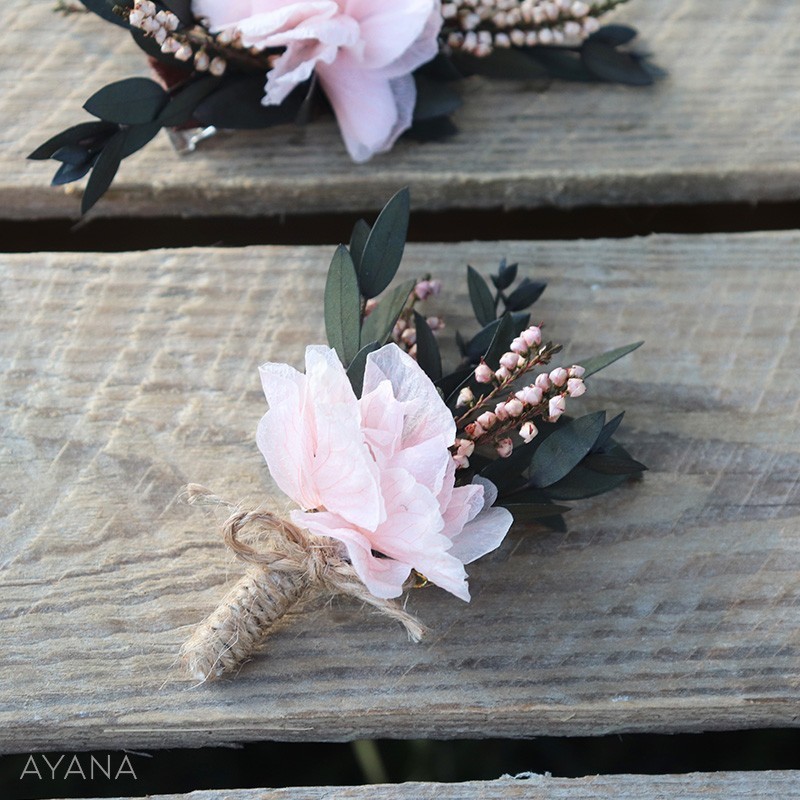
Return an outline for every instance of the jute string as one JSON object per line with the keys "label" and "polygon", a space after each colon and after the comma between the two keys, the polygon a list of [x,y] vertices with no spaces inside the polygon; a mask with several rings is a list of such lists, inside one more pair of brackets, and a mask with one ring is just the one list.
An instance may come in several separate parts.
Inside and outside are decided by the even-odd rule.
{"label": "jute string", "polygon": [[[181,649],[181,661],[187,672],[197,680],[206,681],[236,670],[262,646],[272,627],[292,608],[312,594],[325,592],[350,596],[372,606],[404,626],[411,640],[419,641],[426,631],[422,624],[395,601],[377,598],[369,592],[335,542],[313,536],[289,521],[268,511],[235,509],[221,526],[224,542],[237,557],[248,565],[245,576],[231,589],[214,612],[201,623]],[[185,491],[189,504],[235,507],[198,484],[190,484]],[[256,546],[242,540],[245,534]]]}

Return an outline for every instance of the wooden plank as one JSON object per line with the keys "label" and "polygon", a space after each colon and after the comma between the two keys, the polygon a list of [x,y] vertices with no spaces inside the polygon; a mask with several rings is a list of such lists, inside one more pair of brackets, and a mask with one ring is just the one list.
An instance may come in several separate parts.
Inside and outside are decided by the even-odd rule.
{"label": "wooden plank", "polygon": [[497,780],[456,783],[413,783],[343,787],[310,787],[279,789],[233,789],[196,791],[191,793],[153,796],[153,800],[329,800],[334,797],[338,800],[714,800],[751,800],[755,798],[779,797],[783,800],[800,799],[800,772],[784,771],[763,772],[696,773],[683,775],[632,775],[592,776],[575,779],[555,778],[548,775],[531,775],[520,778],[505,776]]}
{"label": "wooden plank", "polygon": [[651,468],[642,483],[575,506],[568,535],[521,528],[497,552],[470,568],[473,601],[469,606],[436,589],[413,592],[408,604],[434,631],[421,645],[411,645],[397,626],[345,599],[315,606],[270,640],[267,655],[247,664],[235,680],[196,688],[175,670],[179,644],[241,573],[219,541],[214,520],[178,500],[183,484],[198,481],[230,499],[288,505],[270,480],[254,441],[254,429],[265,408],[255,367],[267,359],[300,363],[305,343],[324,341],[320,308],[330,248],[287,247],[102,254],[3,255],[2,384],[0,607],[6,649],[0,695],[0,751],[94,747],[183,746],[247,740],[340,740],[365,737],[467,737],[601,734],[613,731],[690,731],[798,724],[800,620],[800,426],[800,341],[797,260],[800,233],[655,238],[629,240],[410,246],[401,275],[432,270],[456,293],[437,305],[452,331],[469,329],[464,263],[488,270],[502,254],[551,283],[535,311],[571,359],[642,338],[647,346],[595,379],[583,407],[629,410],[622,440]]}
{"label": "wooden plank", "polygon": [[[464,85],[466,104],[456,117],[461,133],[447,144],[400,143],[393,152],[360,167],[349,162],[332,119],[300,131],[285,129],[220,136],[191,157],[176,157],[164,134],[124,164],[114,188],[94,213],[107,216],[238,215],[326,212],[380,207],[401,185],[411,184],[417,209],[568,207],[595,204],[648,204],[736,201],[792,200],[800,198],[800,134],[795,111],[800,105],[797,43],[785,33],[800,28],[800,5],[794,0],[775,0],[766,4],[743,0],[632,0],[614,19],[634,23],[669,77],[651,90],[605,85],[559,85],[542,95],[519,85],[471,80]],[[51,134],[89,117],[79,109],[90,94],[112,79],[147,73],[140,53],[120,30],[80,14],[63,18],[51,13],[50,1],[7,0],[0,8],[0,114],[7,125],[0,147],[0,208],[7,219],[78,215],[77,196],[47,187],[54,168],[49,164],[25,163],[24,156]]]}

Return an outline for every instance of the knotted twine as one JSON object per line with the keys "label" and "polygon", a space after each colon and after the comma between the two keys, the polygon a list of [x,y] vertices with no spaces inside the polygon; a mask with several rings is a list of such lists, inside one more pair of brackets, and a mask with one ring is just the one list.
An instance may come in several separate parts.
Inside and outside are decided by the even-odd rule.
{"label": "knotted twine", "polygon": [[[372,606],[403,625],[412,641],[419,641],[425,633],[425,627],[395,601],[378,598],[371,594],[344,556],[341,547],[332,540],[314,536],[288,521],[268,511],[236,509],[222,525],[223,540],[230,550],[247,565],[246,573],[224,598],[216,610],[201,623],[181,649],[181,661],[186,671],[198,681],[212,680],[237,669],[262,646],[272,627],[291,609],[314,594],[326,592],[350,596]],[[190,504],[236,507],[198,484],[189,484],[184,492]],[[241,540],[246,528],[248,537],[259,544],[257,548]]]}

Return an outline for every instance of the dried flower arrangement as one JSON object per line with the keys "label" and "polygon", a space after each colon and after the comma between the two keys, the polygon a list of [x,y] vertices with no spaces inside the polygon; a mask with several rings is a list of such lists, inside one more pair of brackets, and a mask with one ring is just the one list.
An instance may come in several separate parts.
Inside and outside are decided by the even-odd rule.
{"label": "dried flower arrangement", "polygon": [[127,30],[149,58],[157,80],[130,78],[110,84],[93,94],[83,107],[98,120],[79,124],[52,137],[28,157],[35,160],[53,159],[61,163],[51,183],[61,185],[89,176],[80,211],[87,212],[110,187],[122,160],[145,146],[162,128],[251,129],[290,123],[304,124],[329,108],[333,111],[352,160],[363,163],[377,153],[387,152],[402,134],[421,140],[444,138],[456,132],[450,116],[462,104],[456,82],[473,74],[516,80],[555,78],[648,85],[658,73],[641,54],[623,48],[637,35],[635,29],[618,24],[601,27],[600,18],[625,0],[416,0],[80,0],[89,10]]}
{"label": "dried flower arrangement", "polygon": [[444,326],[441,318],[425,319],[417,306],[442,288],[430,275],[391,286],[403,255],[409,215],[409,195],[404,189],[387,204],[373,225],[357,222],[348,246],[339,246],[328,269],[323,312],[329,346],[308,346],[304,374],[283,363],[267,363],[259,369],[269,408],[255,436],[275,484],[299,507],[285,520],[268,511],[238,509],[195,484],[187,488],[190,502],[230,506],[231,514],[222,527],[226,544],[249,566],[245,576],[183,646],[183,662],[189,674],[203,682],[237,669],[263,642],[274,623],[313,590],[352,595],[402,623],[413,640],[421,638],[425,628],[395,600],[408,588],[435,584],[468,602],[466,565],[498,547],[514,521],[536,521],[563,530],[564,502],[608,492],[645,469],[613,438],[623,414],[608,420],[604,411],[568,418],[566,405],[586,392],[585,380],[638,347],[640,341],[566,367],[549,366],[561,346],[545,339],[541,325],[531,324],[529,308],[543,292],[546,284],[524,279],[515,287],[518,265],[502,263],[492,279],[496,293],[475,269],[467,268],[469,296],[481,330],[468,340],[456,335],[463,361],[454,371],[445,372],[436,335]]}

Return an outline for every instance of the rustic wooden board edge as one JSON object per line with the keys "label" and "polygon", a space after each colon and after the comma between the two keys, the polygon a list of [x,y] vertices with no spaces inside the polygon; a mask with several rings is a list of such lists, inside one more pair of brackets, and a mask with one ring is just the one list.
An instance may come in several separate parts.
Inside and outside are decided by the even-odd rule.
{"label": "rustic wooden board edge", "polygon": [[569,779],[536,774],[506,776],[490,781],[474,781],[452,784],[419,782],[396,784],[326,787],[299,787],[280,789],[219,789],[194,791],[186,794],[148,795],[154,800],[334,800],[516,800],[613,800],[684,800],[704,798],[717,798],[728,800],[773,797],[789,800],[800,797],[800,771],[780,771],[699,773],[676,775],[601,775]]}
{"label": "rustic wooden board edge", "polygon": [[[277,177],[267,185],[252,185],[244,193],[240,187],[220,185],[208,192],[203,186],[161,188],[131,182],[112,187],[100,203],[86,216],[85,220],[134,217],[203,217],[224,216],[249,217],[376,211],[404,184],[412,189],[413,210],[429,212],[457,211],[535,211],[541,209],[574,209],[593,206],[616,207],[705,204],[750,202],[755,195],[762,202],[796,201],[800,170],[789,168],[779,170],[759,169],[720,171],[666,171],[592,173],[562,172],[512,178],[488,175],[457,175],[434,185],[424,174],[373,173],[318,182],[311,192],[296,181]],[[72,186],[52,189],[44,178],[40,187],[9,188],[0,186],[0,220],[79,219],[79,190]],[[702,183],[702,194],[696,189]]]}

